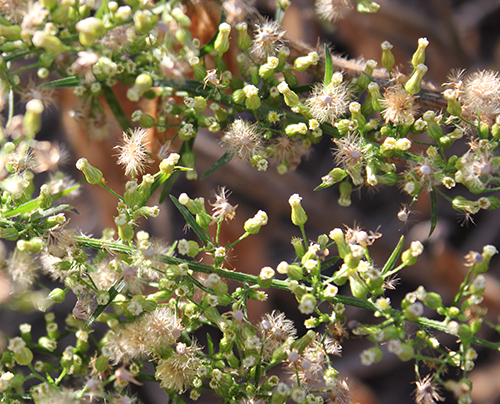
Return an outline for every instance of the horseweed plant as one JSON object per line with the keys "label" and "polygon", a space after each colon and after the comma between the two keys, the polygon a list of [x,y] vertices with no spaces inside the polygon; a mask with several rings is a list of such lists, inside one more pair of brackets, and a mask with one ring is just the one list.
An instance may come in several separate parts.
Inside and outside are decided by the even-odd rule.
{"label": "horseweed plant", "polygon": [[[329,49],[305,49],[287,40],[279,24],[290,1],[277,1],[276,20],[259,18],[248,1],[198,2],[125,0],[124,4],[113,1],[0,1],[1,100],[7,119],[1,133],[1,203],[0,236],[16,245],[1,263],[12,294],[1,303],[6,310],[24,307],[30,295],[35,309],[45,312],[46,334],[34,341],[30,323],[20,325],[20,336],[6,337],[1,360],[0,394],[2,402],[73,403],[95,400],[116,403],[137,402],[126,386],[154,380],[178,403],[185,392],[194,401],[211,389],[223,402],[262,403],[349,403],[349,383],[336,369],[349,322],[352,334],[371,340],[372,346],[361,353],[360,363],[367,366],[382,360],[382,346],[403,361],[415,361],[417,404],[440,402],[443,388],[452,392],[460,403],[471,403],[471,384],[468,375],[477,357],[474,345],[499,350],[500,344],[477,338],[483,324],[499,331],[500,326],[484,316],[485,273],[497,248],[489,245],[466,256],[467,275],[451,302],[420,286],[394,307],[389,296],[394,276],[404,268],[415,264],[424,247],[418,240],[404,250],[403,236],[383,266],[374,264],[369,251],[381,235],[356,228],[328,229],[314,241],[306,236],[308,217],[298,194],[290,195],[291,220],[303,237],[291,239],[296,258],[272,268],[266,265],[257,276],[226,269],[229,251],[246,237],[256,237],[269,218],[262,209],[245,221],[239,238],[224,245],[219,232],[237,214],[224,187],[211,205],[184,193],[170,198],[195,235],[167,244],[138,229],[139,217],[156,218],[160,207],[147,205],[153,193],[162,187],[164,197],[180,170],[190,179],[197,179],[193,146],[200,129],[217,133],[226,152],[202,177],[206,176],[238,157],[262,172],[274,167],[281,175],[299,165],[302,156],[325,137],[334,140],[332,171],[318,174],[318,190],[338,184],[340,206],[350,206],[350,194],[355,187],[398,186],[411,200],[397,217],[406,222],[411,207],[418,198],[431,198],[431,233],[437,222],[437,195],[467,215],[500,207],[500,200],[491,194],[499,186],[500,76],[493,71],[453,74],[442,96],[422,80],[426,72],[425,51],[429,41],[422,37],[411,60],[413,72],[407,77],[396,72],[391,43],[381,44],[381,62],[352,63],[331,55]],[[59,201],[80,186],[56,168],[66,154],[58,145],[36,139],[44,111],[52,105],[59,91],[73,91],[79,101],[70,113],[93,137],[107,135],[104,105],[108,105],[123,130],[123,140],[116,148],[119,163],[128,179],[123,196],[109,188],[102,172],[83,157],[75,164],[90,185],[107,189],[118,201],[114,229],[106,228],[99,239],[71,230],[66,215],[73,207]],[[301,336],[285,313],[271,311],[257,324],[248,321],[247,302],[266,300],[268,289],[284,289],[295,297],[307,331]],[[330,21],[340,18],[354,6],[361,12],[375,12],[379,6],[370,0],[317,1],[317,11]],[[113,89],[125,85],[127,102],[154,100],[157,112],[139,107],[127,117]],[[222,17],[209,36],[192,23],[195,7]],[[69,293],[78,299],[62,330],[50,307],[64,302]],[[373,312],[374,322],[365,325],[346,316],[346,305]],[[39,271],[60,284],[47,292],[33,290]],[[449,155],[447,148],[467,137],[469,149],[461,156]],[[161,150],[153,156],[148,143],[151,132],[164,141]],[[296,73],[307,71],[317,78],[313,85],[300,85]],[[34,183],[35,173],[54,172],[37,192]],[[443,345],[439,338],[448,333],[458,341],[454,350]],[[13,115],[16,95],[26,104],[24,115]],[[195,333],[208,328],[206,347],[197,342]],[[460,188],[465,195],[487,195],[475,197],[447,196],[450,188]],[[446,376],[450,368],[459,368],[459,379]],[[225,281],[236,281],[239,286],[231,291]],[[27,84],[23,77],[36,70]],[[70,346],[67,335],[75,335]]]}

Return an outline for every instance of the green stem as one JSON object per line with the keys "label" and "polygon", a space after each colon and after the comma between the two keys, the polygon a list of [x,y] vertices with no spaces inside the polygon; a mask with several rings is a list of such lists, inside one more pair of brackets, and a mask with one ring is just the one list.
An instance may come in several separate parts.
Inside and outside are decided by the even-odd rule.
{"label": "green stem", "polygon": [[98,184],[122,201],[124,201],[124,198],[120,195],[118,194],[110,188],[105,184],[103,183]]}

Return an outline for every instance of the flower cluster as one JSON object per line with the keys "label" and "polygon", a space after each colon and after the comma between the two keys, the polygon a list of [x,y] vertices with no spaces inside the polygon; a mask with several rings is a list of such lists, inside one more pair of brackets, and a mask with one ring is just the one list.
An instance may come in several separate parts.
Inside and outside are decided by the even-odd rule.
{"label": "flower cluster", "polygon": [[[237,245],[276,219],[261,209],[241,222],[229,191],[222,186],[211,204],[183,192],[166,200],[176,208],[192,233],[168,243],[139,228],[143,218],[154,220],[161,211],[151,198],[160,189],[162,203],[180,173],[190,180],[198,179],[196,146],[200,132],[217,138],[224,153],[200,178],[206,177],[236,157],[263,173],[274,166],[280,175],[294,169],[325,138],[332,141],[332,169],[322,177],[318,190],[338,184],[339,206],[348,207],[355,187],[399,186],[410,200],[397,217],[407,222],[409,209],[419,199],[431,195],[431,233],[437,221],[436,197],[439,193],[455,209],[468,215],[500,207],[500,200],[490,193],[500,186],[500,76],[495,71],[453,74],[441,95],[424,82],[427,38],[421,38],[411,60],[411,72],[407,77],[397,71],[391,43],[381,43],[380,70],[375,59],[355,64],[354,72],[337,72],[329,48],[303,50],[299,56],[280,24],[290,0],[278,0],[276,20],[258,17],[251,2],[228,0],[219,2],[80,1],[78,7],[65,1],[11,1],[0,1],[0,110],[5,110],[0,132],[0,238],[9,241],[12,252],[0,243],[0,303],[9,309],[23,311],[28,307],[44,313],[44,324],[35,342],[30,323],[21,324],[18,336],[7,336],[0,360],[0,400],[7,402],[30,398],[39,403],[94,401],[130,404],[137,402],[127,385],[155,380],[174,402],[186,393],[194,401],[209,390],[224,402],[261,403],[345,403],[351,400],[348,381],[338,370],[343,340],[350,333],[373,344],[361,352],[360,363],[369,366],[392,354],[402,361],[415,361],[416,403],[441,402],[443,388],[453,393],[461,404],[471,402],[471,383],[468,377],[479,356],[474,344],[500,351],[499,344],[477,338],[483,327],[500,328],[483,307],[489,265],[497,250],[492,244],[466,255],[467,274],[452,299],[442,297],[429,285],[407,293],[400,302],[393,297],[394,277],[424,254],[424,244],[417,240],[405,244],[404,236],[381,266],[370,255],[380,233],[339,226],[313,238],[307,236],[307,204],[297,192],[289,196],[290,220],[301,236],[291,238],[293,256],[275,266],[263,266],[252,274],[230,269]],[[88,132],[88,141],[111,139],[117,122],[122,137],[109,156],[120,167],[124,191],[113,189],[103,162],[96,163],[92,154],[76,161],[77,174],[90,185],[107,191],[116,205],[101,236],[84,235],[71,228],[68,217],[73,208],[64,199],[80,187],[60,170],[67,154],[60,145],[36,138],[43,126],[42,115],[61,93],[77,102],[69,106],[71,119]],[[361,12],[376,12],[380,5],[370,0],[316,0],[316,9],[327,21],[336,21],[354,8]],[[299,320],[275,309],[251,322],[250,301],[266,302],[272,289],[286,290],[292,296]],[[353,306],[373,314],[374,319],[366,324],[354,319],[345,306]],[[43,275],[58,283],[46,291],[37,287]],[[436,109],[423,103],[424,90],[434,92]],[[57,318],[52,306],[69,302],[65,317]],[[26,106],[23,113],[15,116],[14,95]],[[460,371],[461,380],[448,379],[447,370]],[[468,140],[460,155],[450,146]],[[451,349],[442,334],[452,335],[456,345]],[[34,60],[33,65],[20,65],[25,56]],[[301,86],[304,77],[318,80]]]}

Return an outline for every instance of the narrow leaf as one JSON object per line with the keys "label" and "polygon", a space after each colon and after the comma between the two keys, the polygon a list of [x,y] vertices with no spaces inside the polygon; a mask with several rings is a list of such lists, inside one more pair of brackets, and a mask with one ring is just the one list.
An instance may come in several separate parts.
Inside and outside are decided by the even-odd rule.
{"label": "narrow leaf", "polygon": [[226,152],[201,176],[201,179],[204,179],[215,172],[217,170],[227,163],[231,161],[234,156],[231,152]]}
{"label": "narrow leaf", "polygon": [[[36,209],[38,200],[36,198],[18,206],[12,210],[4,213],[4,218],[12,217],[19,214],[29,213]],[[79,188],[79,184],[75,186],[57,193],[51,194],[52,200],[55,201],[67,195],[71,192]],[[64,206],[69,206],[68,204]]]}
{"label": "narrow leaf", "polygon": [[61,88],[76,87],[80,85],[80,82],[77,76],[71,76],[73,77],[69,77],[52,81],[47,83],[42,84],[38,87],[43,88]]}
{"label": "narrow leaf", "polygon": [[185,206],[184,206],[172,195],[169,196],[177,208],[183,216],[187,223],[190,227],[200,239],[206,247],[210,243],[210,239],[203,229],[199,226],[194,217]]}
{"label": "narrow leaf", "polygon": [[213,357],[214,353],[214,345],[211,337],[209,333],[207,333],[207,341],[209,352],[209,356],[210,358]]}
{"label": "narrow leaf", "polygon": [[128,129],[132,127],[122,107],[121,106],[119,101],[113,91],[110,87],[106,85],[102,85],[102,92],[106,101],[112,112],[115,118],[123,131],[127,131]]}
{"label": "narrow leaf", "polygon": [[324,47],[325,57],[325,68],[324,83],[325,85],[330,83],[333,75],[333,65],[332,58],[331,54],[327,45],[325,43]]}
{"label": "narrow leaf", "polygon": [[382,276],[383,276],[389,272],[394,268],[395,264],[399,257],[401,253],[403,246],[404,240],[404,236],[401,236],[399,241],[396,247],[387,261],[384,266],[381,272]]}
{"label": "narrow leaf", "polygon": [[337,263],[340,257],[336,256],[329,258],[321,262],[320,266],[320,270],[323,271],[331,267]]}
{"label": "narrow leaf", "polygon": [[161,191],[159,201],[160,205],[165,200],[175,182],[179,176],[180,175],[180,171],[176,171],[166,180]]}
{"label": "narrow leaf", "polygon": [[430,237],[435,229],[435,228],[437,224],[437,214],[438,216],[437,207],[437,197],[435,189],[434,188],[430,191],[431,211],[431,224],[430,231],[428,237]]}
{"label": "narrow leaf", "polygon": [[109,302],[105,305],[98,305],[90,317],[86,322],[85,325],[86,327],[90,327],[94,321],[98,318],[101,313],[103,313],[106,308],[107,307],[111,304],[116,296],[122,291],[125,286],[125,280],[121,280],[119,283],[111,287],[108,292],[109,294]]}

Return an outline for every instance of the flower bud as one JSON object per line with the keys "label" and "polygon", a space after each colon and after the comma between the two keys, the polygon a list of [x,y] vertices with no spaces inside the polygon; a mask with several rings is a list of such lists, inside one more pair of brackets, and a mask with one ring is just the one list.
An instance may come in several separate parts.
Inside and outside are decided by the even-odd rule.
{"label": "flower bud", "polygon": [[352,186],[350,182],[346,180],[342,182],[341,182],[339,186],[340,196],[338,202],[340,206],[348,207],[351,203],[351,198],[350,200],[352,190]]}
{"label": "flower bud", "polygon": [[33,358],[33,354],[30,349],[26,347],[22,347],[14,353],[14,358],[17,363],[22,366],[26,366],[30,364],[32,362]]}
{"label": "flower bud", "polygon": [[80,158],[76,164],[76,168],[84,173],[86,179],[88,183],[93,184],[100,184],[104,182],[102,172],[98,169],[94,167],[89,164],[87,158]]}
{"label": "flower bud", "polygon": [[298,339],[293,342],[290,346],[290,350],[297,350],[300,355],[315,339],[316,337],[316,332],[312,330],[309,330],[305,335]]}
{"label": "flower bud", "polygon": [[368,60],[366,63],[365,69],[356,82],[356,84],[360,89],[362,91],[366,89],[370,83],[371,81],[371,77],[375,68],[377,67],[377,62],[373,60]]}
{"label": "flower bud", "polygon": [[250,234],[257,234],[260,230],[260,228],[264,225],[266,225],[268,220],[267,213],[261,210],[259,210],[253,218],[249,219],[245,222],[244,227],[245,231]]}
{"label": "flower bud", "polygon": [[298,57],[294,62],[294,69],[301,72],[306,70],[312,65],[317,65],[319,58],[317,52],[313,51],[314,52],[310,52],[307,56]]}
{"label": "flower bud", "polygon": [[383,67],[387,69],[390,73],[392,69],[392,68],[395,64],[395,58],[392,52],[393,45],[391,44],[387,41],[386,41],[381,44],[382,52],[381,62]]}
{"label": "flower bud", "polygon": [[424,75],[428,69],[424,64],[419,64],[415,69],[412,74],[408,81],[405,83],[404,88],[408,93],[412,94],[416,94],[420,92],[422,80]]}
{"label": "flower bud", "polygon": [[285,103],[290,107],[298,106],[299,102],[299,98],[297,94],[290,89],[286,81],[282,81],[277,87],[278,91],[284,96]]}
{"label": "flower bud", "polygon": [[106,31],[103,23],[101,19],[94,17],[89,17],[79,21],[75,26],[76,29],[79,33],[79,40],[82,45],[88,47],[92,46],[97,38],[103,35]]}
{"label": "flower bud", "polygon": [[214,45],[214,49],[221,54],[222,54],[228,51],[230,46],[229,37],[230,32],[232,27],[228,24],[224,22],[224,23],[220,24],[218,34],[215,41]]}
{"label": "flower bud", "polygon": [[154,27],[159,18],[158,16],[153,14],[150,10],[142,10],[140,9],[135,12],[133,17],[134,25],[137,31],[142,34],[148,34],[150,30]]}
{"label": "flower bud", "polygon": [[247,108],[253,110],[258,108],[261,106],[261,102],[258,93],[258,88],[253,85],[247,85],[243,88],[243,92],[245,95],[245,104]]}
{"label": "flower bud", "polygon": [[176,153],[171,153],[166,159],[162,160],[159,166],[159,169],[162,174],[166,176],[170,176],[170,175],[173,171],[180,158],[180,155]]}
{"label": "flower bud", "polygon": [[430,42],[426,39],[428,38],[420,38],[418,41],[418,47],[416,51],[413,55],[411,60],[412,66],[416,69],[418,65],[425,63],[425,50],[429,43]]}
{"label": "flower bud", "polygon": [[248,33],[248,26],[246,22],[241,22],[236,25],[236,28],[238,32],[238,40],[237,44],[239,49],[245,51],[251,46],[252,42],[252,41]]}
{"label": "flower bud", "polygon": [[49,294],[47,298],[52,301],[56,303],[60,303],[64,302],[65,298],[66,291],[59,288],[54,288]]}
{"label": "flower bud", "polygon": [[43,184],[40,189],[40,193],[37,199],[37,206],[38,208],[43,210],[49,208],[52,203],[52,199],[50,191],[50,187],[46,184]]}
{"label": "flower bud", "polygon": [[44,107],[42,101],[37,99],[33,99],[28,101],[26,105],[26,112],[23,119],[23,128],[26,133],[28,137],[34,137],[36,133],[40,132],[41,126],[41,118]]}
{"label": "flower bud", "polygon": [[289,199],[289,203],[291,207],[291,219],[293,224],[297,226],[302,226],[306,223],[307,219],[306,213],[302,207],[300,202],[302,198],[297,194],[293,194]]}
{"label": "flower bud", "polygon": [[49,53],[55,57],[69,48],[61,42],[60,39],[43,31],[36,31],[32,38],[33,45],[37,47],[42,48]]}

